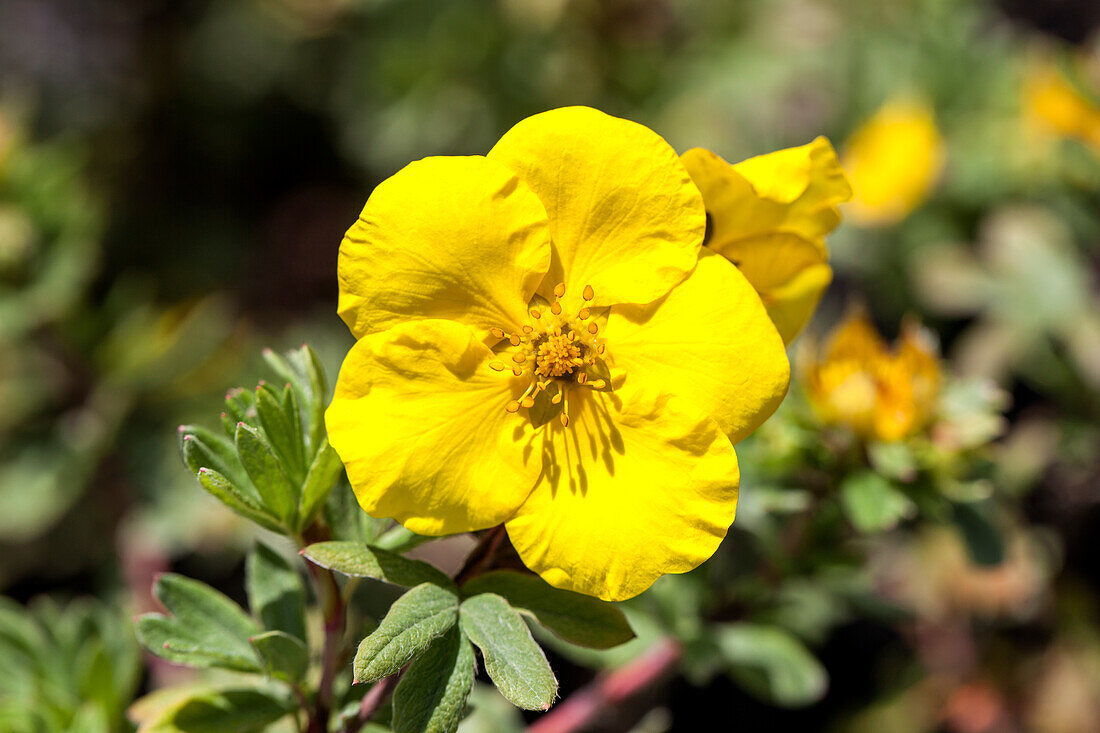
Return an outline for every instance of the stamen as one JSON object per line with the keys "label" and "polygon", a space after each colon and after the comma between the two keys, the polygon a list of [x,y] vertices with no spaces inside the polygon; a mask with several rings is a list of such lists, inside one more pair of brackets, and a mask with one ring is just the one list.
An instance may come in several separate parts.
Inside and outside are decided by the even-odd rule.
{"label": "stamen", "polygon": [[557,284],[554,289],[554,293],[556,297],[561,297],[565,294],[566,288],[565,283],[563,282]]}
{"label": "stamen", "polygon": [[500,339],[504,338],[505,334],[502,328],[494,327],[490,328],[490,332],[494,338]]}
{"label": "stamen", "polygon": [[512,368],[512,372],[516,377],[522,376],[523,372],[522,368],[518,366],[513,366]]}
{"label": "stamen", "polygon": [[562,403],[562,394],[560,391],[554,395],[551,399],[551,403],[555,405]]}
{"label": "stamen", "polygon": [[605,353],[606,345],[604,344],[599,344],[596,349],[597,353],[601,355]]}
{"label": "stamen", "polygon": [[519,411],[521,404],[517,401],[511,401],[507,403],[505,408],[507,412],[511,413],[515,413]]}
{"label": "stamen", "polygon": [[589,333],[595,335],[598,331],[598,327],[597,323],[593,322],[589,324],[587,329]]}
{"label": "stamen", "polygon": [[560,420],[563,427],[568,427],[570,421],[568,416],[564,411],[560,416]]}
{"label": "stamen", "polygon": [[512,334],[509,336],[509,340],[512,346],[519,346],[521,342],[521,337],[517,334]]}
{"label": "stamen", "polygon": [[527,356],[522,352],[517,352],[513,354],[512,359],[515,363],[520,364],[525,363]]}
{"label": "stamen", "polygon": [[562,311],[562,305],[558,302],[554,302],[550,308],[551,312],[555,315],[560,315]]}
{"label": "stamen", "polygon": [[537,309],[532,308],[534,309],[530,309],[530,314],[533,318],[537,319],[541,318],[541,312]]}
{"label": "stamen", "polygon": [[502,371],[506,368],[505,364],[499,361],[493,361],[488,364],[490,368],[496,371]]}
{"label": "stamen", "polygon": [[598,390],[606,387],[606,380],[602,378],[593,381],[590,385],[593,388]]}
{"label": "stamen", "polygon": [[534,328],[528,324],[524,324],[522,327],[523,332],[526,334],[530,334],[534,332]]}
{"label": "stamen", "polygon": [[588,376],[586,373],[583,372],[577,375],[577,383],[582,385],[587,382]]}
{"label": "stamen", "polygon": [[534,404],[534,398],[531,396],[525,396],[520,402],[520,406],[524,408],[531,408]]}
{"label": "stamen", "polygon": [[586,285],[583,291],[582,296],[585,301],[589,301],[593,300],[594,296],[594,291],[591,285]]}
{"label": "stamen", "polygon": [[583,321],[590,317],[590,309],[587,307],[582,307],[578,312],[578,319]]}

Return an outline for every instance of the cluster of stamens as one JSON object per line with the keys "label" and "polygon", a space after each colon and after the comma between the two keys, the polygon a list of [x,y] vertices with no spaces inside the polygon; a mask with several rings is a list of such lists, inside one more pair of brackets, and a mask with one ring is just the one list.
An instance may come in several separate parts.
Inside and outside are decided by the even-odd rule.
{"label": "cluster of stamens", "polygon": [[[588,305],[595,295],[591,284],[585,287],[582,294],[585,305],[581,307],[574,318],[563,318],[561,300],[567,288],[560,282],[554,289],[554,300],[546,311],[537,307],[531,308],[529,312],[531,320],[515,333],[509,333],[499,328],[490,329],[494,338],[507,341],[515,350],[511,352],[511,365],[501,361],[493,361],[488,365],[495,371],[502,372],[509,368],[516,377],[529,373],[531,382],[521,398],[508,402],[505,409],[513,414],[523,408],[532,408],[539,393],[553,391],[550,400],[553,405],[563,404],[566,398],[565,387],[569,385],[584,386],[599,390],[608,386],[604,378],[590,378],[589,370],[596,365],[596,360],[604,354],[605,345],[597,339],[599,328]],[[563,425],[568,425],[569,419],[566,410],[562,409],[560,419]]]}

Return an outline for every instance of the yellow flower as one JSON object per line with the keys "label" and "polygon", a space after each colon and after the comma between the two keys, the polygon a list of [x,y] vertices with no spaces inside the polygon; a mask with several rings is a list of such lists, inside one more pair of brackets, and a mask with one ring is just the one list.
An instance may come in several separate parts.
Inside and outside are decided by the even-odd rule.
{"label": "yellow flower", "polygon": [[821,136],[809,144],[762,155],[731,165],[710,151],[698,148],[685,152],[681,159],[703,196],[708,219],[707,246],[733,262],[757,290],[785,343],[789,344],[808,321],[832,278],[824,237],[841,222],[837,205],[851,198],[851,188],[829,141]]}
{"label": "yellow flower", "polygon": [[841,157],[853,185],[855,197],[846,210],[853,220],[868,227],[899,222],[926,200],[941,173],[945,157],[944,144],[930,107],[922,103],[909,100],[894,100],[885,104],[848,139]]}
{"label": "yellow flower", "polygon": [[820,358],[811,360],[805,371],[805,381],[809,398],[821,420],[826,423],[846,425],[863,438],[890,441],[898,440],[913,434],[925,426],[935,412],[941,378],[937,349],[931,335],[914,321],[906,321],[892,351],[885,343],[869,320],[864,309],[854,309],[833,332]]}
{"label": "yellow flower", "polygon": [[1044,64],[1031,69],[1025,77],[1023,96],[1025,120],[1031,130],[1045,135],[1079,140],[1100,154],[1100,108],[1076,89],[1053,64]]}
{"label": "yellow flower", "polygon": [[783,344],[752,287],[735,267],[717,255],[699,255],[706,222],[701,196],[673,150],[649,128],[576,106],[540,114],[520,122],[484,157],[435,157],[412,163],[377,187],[340,247],[340,313],[358,340],[344,361],[326,421],[331,442],[344,461],[360,504],[371,515],[394,517],[416,533],[440,535],[504,525],[523,562],[553,585],[613,600],[634,597],[662,574],[688,572],[714,553],[735,515],[739,477],[733,445],[765,421],[784,397],[790,375]]}

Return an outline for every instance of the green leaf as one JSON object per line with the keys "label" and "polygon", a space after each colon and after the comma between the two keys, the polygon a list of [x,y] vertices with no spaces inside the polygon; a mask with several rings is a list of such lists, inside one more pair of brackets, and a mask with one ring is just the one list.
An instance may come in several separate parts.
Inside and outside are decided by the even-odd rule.
{"label": "green leaf", "polygon": [[473,647],[459,629],[453,627],[446,634],[434,640],[425,653],[414,661],[401,679],[394,693],[393,712],[393,729],[395,733],[451,733],[456,730],[464,712],[467,698],[473,686],[476,663]]}
{"label": "green leaf", "polygon": [[226,408],[225,416],[229,420],[223,419],[223,425],[226,429],[226,434],[229,439],[235,441],[237,423],[255,424],[257,416],[255,405],[255,396],[254,392],[237,387],[228,391],[225,398]]}
{"label": "green leaf", "polygon": [[251,644],[263,661],[266,673],[271,677],[293,683],[300,681],[307,671],[309,662],[309,652],[304,642],[297,638],[280,631],[270,631],[250,639]]}
{"label": "green leaf", "polygon": [[893,528],[901,519],[911,515],[917,510],[912,501],[888,480],[880,475],[870,471],[862,471],[846,478],[840,487],[841,503],[847,517],[854,527],[862,532],[876,532]]}
{"label": "green leaf", "polygon": [[460,607],[460,624],[463,631],[482,652],[486,671],[502,694],[516,706],[529,710],[548,710],[557,694],[557,681],[542,650],[532,637],[530,631],[517,611],[502,597],[493,593],[485,593],[466,599]]}
{"label": "green leaf", "polygon": [[353,577],[369,577],[402,587],[411,587],[426,583],[432,583],[447,588],[453,588],[453,583],[447,575],[430,564],[381,549],[366,546],[353,542],[330,541],[310,545],[300,552],[316,565]]}
{"label": "green leaf", "polygon": [[289,696],[255,688],[230,688],[219,690],[196,690],[182,697],[142,725],[142,733],[249,733],[260,730],[295,709]]}
{"label": "green leaf", "polygon": [[305,607],[306,591],[300,575],[282,556],[263,543],[258,543],[246,560],[246,588],[251,611],[260,619],[266,629],[282,631],[301,640],[306,640],[305,621]]}
{"label": "green leaf", "polygon": [[424,583],[411,589],[394,603],[375,631],[360,643],[353,664],[354,678],[357,683],[373,681],[396,673],[410,661],[424,652],[435,638],[445,633],[454,626],[458,617],[458,598],[453,592],[431,583]]}
{"label": "green leaf", "polygon": [[495,571],[476,577],[461,587],[464,598],[484,593],[494,593],[504,598],[513,608],[531,615],[543,626],[565,641],[591,648],[607,649],[631,640],[635,636],[621,610],[613,604],[588,596],[552,587],[537,576],[505,571]]}
{"label": "green leaf", "polygon": [[989,567],[1001,564],[1005,556],[1005,545],[1001,532],[989,516],[988,502],[953,503],[953,519],[961,533],[972,561],[977,565]]}
{"label": "green leaf", "polygon": [[204,467],[215,470],[230,479],[244,489],[252,489],[237,456],[234,444],[222,436],[197,425],[183,425],[178,428],[181,454],[185,463],[191,471],[197,475],[199,470]]}
{"label": "green leaf", "polygon": [[326,438],[322,438],[322,443],[307,473],[303,486],[301,497],[301,524],[303,528],[309,524],[324,505],[329,494],[343,474],[344,467],[339,457],[329,444]]}
{"label": "green leaf", "polygon": [[422,544],[435,538],[414,533],[403,526],[397,525],[384,532],[372,545],[379,548],[395,552],[406,552]]}
{"label": "green leaf", "polygon": [[257,429],[244,423],[238,423],[236,435],[236,445],[239,457],[252,482],[256,487],[265,506],[289,525],[293,527],[297,508],[298,492],[284,471],[272,448]]}
{"label": "green leaf", "polygon": [[[304,449],[302,442],[301,427],[296,402],[284,403],[270,386],[262,384],[256,389],[256,406],[260,424],[273,450],[278,457],[286,473],[294,482],[301,482],[305,476]],[[293,395],[292,391],[288,388],[285,393]]]}
{"label": "green leaf", "polygon": [[140,617],[137,626],[138,639],[149,651],[170,661],[201,667],[221,667],[243,671],[259,671],[260,667],[248,639],[262,631],[250,617],[231,600],[207,585],[175,574],[163,574],[154,585],[154,594],[173,613],[171,617],[153,613]]}
{"label": "green leaf", "polygon": [[203,468],[199,470],[198,477],[201,486],[236,513],[274,532],[285,533],[285,529],[276,517],[250,497],[241,492],[241,490],[224,476],[213,470]]}
{"label": "green leaf", "polygon": [[828,677],[824,668],[816,658],[796,637],[777,627],[745,623],[739,623],[718,628],[715,639],[722,657],[731,665],[729,672],[733,678],[752,693],[772,703],[792,707],[811,704],[823,696],[828,686]]}
{"label": "green leaf", "polygon": [[[341,481],[330,491],[323,508],[324,521],[331,528],[333,539],[363,543],[372,542],[384,528],[389,525],[390,520],[381,520],[371,517],[360,508],[352,490],[346,482]],[[385,547],[391,550],[395,548]]]}

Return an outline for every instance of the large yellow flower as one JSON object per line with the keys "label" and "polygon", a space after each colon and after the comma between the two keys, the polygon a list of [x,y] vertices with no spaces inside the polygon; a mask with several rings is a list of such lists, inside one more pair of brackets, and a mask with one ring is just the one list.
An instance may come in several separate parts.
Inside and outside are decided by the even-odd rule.
{"label": "large yellow flower", "polygon": [[851,198],[852,191],[831,144],[822,136],[808,144],[763,155],[732,165],[710,151],[699,148],[688,150],[681,159],[703,196],[708,219],[707,246],[733,262],[757,290],[785,343],[790,343],[807,322],[832,278],[824,237],[841,222],[837,205]]}
{"label": "large yellow flower", "polygon": [[1053,63],[1040,64],[1029,70],[1024,81],[1023,97],[1025,120],[1031,130],[1042,135],[1076,139],[1087,145],[1095,152],[1100,153],[1100,107],[1078,90]]}
{"label": "large yellow flower", "polygon": [[926,425],[936,410],[941,378],[937,347],[929,333],[913,320],[904,322],[897,344],[891,350],[875,329],[862,308],[853,309],[833,332],[822,354],[807,365],[805,375],[808,396],[819,417],[824,423],[845,425],[864,438],[893,441],[912,435]]}
{"label": "large yellow flower", "polygon": [[394,517],[416,533],[439,535],[487,528],[502,523],[524,562],[554,585],[617,601],[638,594],[662,574],[690,571],[714,552],[735,516],[739,477],[733,445],[770,416],[785,394],[790,373],[783,345],[753,288],[735,267],[718,255],[699,256],[706,223],[701,196],[671,147],[648,128],[586,108],[565,108],[527,118],[506,134],[486,157],[435,157],[410,164],[375,189],[340,247],[340,312],[358,340],[343,364],[326,420],[331,442],[344,461],[361,506],[371,515]]}

